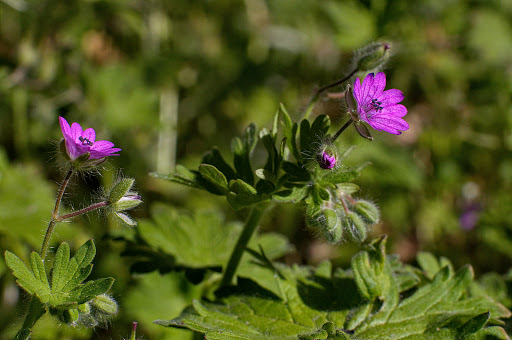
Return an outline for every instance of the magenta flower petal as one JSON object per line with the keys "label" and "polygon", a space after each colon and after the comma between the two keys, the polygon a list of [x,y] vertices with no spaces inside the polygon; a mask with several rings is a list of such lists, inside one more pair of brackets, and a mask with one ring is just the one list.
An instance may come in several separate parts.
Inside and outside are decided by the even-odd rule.
{"label": "magenta flower petal", "polygon": [[66,150],[68,157],[72,161],[85,154],[89,153],[89,160],[101,159],[110,156],[118,156],[117,152],[121,151],[121,149],[112,147],[115,145],[112,142],[103,140],[95,142],[96,135],[94,129],[90,128],[83,130],[80,124],[74,123],[70,126],[68,122],[63,117],[59,117],[59,121],[65,142]]}
{"label": "magenta flower petal", "polygon": [[382,93],[377,99],[382,102],[383,107],[384,106],[389,106],[394,105],[401,102],[404,98],[403,92],[397,89],[390,89],[383,92]]}
{"label": "magenta flower petal", "polygon": [[375,75],[371,73],[366,76],[362,83],[358,77],[354,83],[353,94],[357,104],[357,116],[360,120],[369,124],[372,128],[394,134],[399,134],[403,131],[409,129],[409,125],[402,119],[407,113],[406,107],[400,103],[404,98],[403,92],[397,89],[384,90],[386,83],[386,78],[384,72],[380,72]]}
{"label": "magenta flower petal", "polygon": [[82,137],[84,137],[88,139],[89,141],[94,142],[95,140],[95,133],[94,129],[90,128],[88,128],[83,132]]}

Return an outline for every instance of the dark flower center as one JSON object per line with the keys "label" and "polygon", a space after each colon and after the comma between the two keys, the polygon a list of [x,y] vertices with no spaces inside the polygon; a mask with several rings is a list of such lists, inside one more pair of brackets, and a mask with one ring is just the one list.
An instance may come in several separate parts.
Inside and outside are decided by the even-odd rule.
{"label": "dark flower center", "polygon": [[383,102],[376,100],[378,99],[372,99],[371,105],[372,105],[374,110],[378,112],[383,110],[382,103]]}
{"label": "dark flower center", "polygon": [[82,143],[82,145],[87,145],[92,146],[93,144],[94,143],[85,137],[80,136],[79,139]]}

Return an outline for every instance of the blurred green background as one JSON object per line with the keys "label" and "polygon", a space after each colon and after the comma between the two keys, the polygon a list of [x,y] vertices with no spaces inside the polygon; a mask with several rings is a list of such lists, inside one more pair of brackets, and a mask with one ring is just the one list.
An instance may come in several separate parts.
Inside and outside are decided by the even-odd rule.
{"label": "blurred green background", "polygon": [[[224,199],[148,177],[149,171],[170,172],[177,162],[195,168],[204,152],[216,144],[226,156],[231,138],[240,134],[249,122],[268,128],[281,101],[297,120],[315,89],[347,74],[357,50],[374,41],[391,41],[393,55],[385,70],[389,87],[403,90],[411,129],[397,137],[376,131],[373,143],[361,139],[352,128],[343,134],[340,149],[358,145],[346,164],[351,165],[372,161],[359,180],[362,197],[375,201],[382,209],[382,222],[373,230],[374,235],[389,234],[390,252],[398,253],[404,261],[413,261],[417,251],[426,250],[449,258],[458,266],[471,262],[478,276],[488,271],[506,273],[512,262],[512,1],[486,1],[426,0],[422,1],[246,0],[130,0],[83,1],[33,0],[1,0],[0,11],[0,250],[9,249],[26,260],[30,250],[40,247],[57,188],[63,176],[63,163],[58,161],[57,144],[61,137],[58,115],[96,129],[98,138],[111,140],[123,150],[120,157],[113,157],[100,173],[76,178],[65,199],[65,207],[82,207],[101,196],[101,187],[109,187],[122,174],[134,177],[145,204],[130,214],[136,219],[151,218],[150,209],[157,201],[189,209],[222,210],[230,221],[246,217],[231,210]],[[130,276],[129,259],[121,256],[124,245],[118,237],[133,238],[136,232],[101,214],[93,214],[59,226],[53,244],[66,239],[74,249],[93,236],[99,250],[92,276],[116,276],[113,294],[120,304],[120,315],[105,328],[92,331],[57,326],[51,321],[39,323],[34,339],[120,339],[129,335],[132,320],[139,321],[139,334],[150,339],[190,339],[189,333],[165,329],[150,323],[156,319],[172,319],[199,293],[197,287],[185,283],[182,273]],[[297,250],[284,261],[313,264],[327,257],[345,267],[358,248],[354,245],[328,246],[304,229],[302,206],[275,207],[261,227],[288,235]],[[0,260],[0,338],[13,336],[24,309],[15,307],[18,300],[28,301]],[[336,124],[341,124],[342,102],[326,99],[316,106],[314,114],[327,113]]]}

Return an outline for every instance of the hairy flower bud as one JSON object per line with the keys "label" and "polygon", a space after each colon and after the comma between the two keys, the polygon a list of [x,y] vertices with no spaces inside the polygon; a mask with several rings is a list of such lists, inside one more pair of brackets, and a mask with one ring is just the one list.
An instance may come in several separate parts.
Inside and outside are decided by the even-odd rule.
{"label": "hairy flower bud", "polygon": [[97,296],[92,300],[90,301],[91,305],[91,312],[94,317],[99,323],[104,323],[109,321],[113,316],[117,314],[119,309],[116,301],[110,296],[106,294],[102,294]]}
{"label": "hairy flower bud", "polygon": [[371,71],[382,66],[388,59],[390,52],[391,45],[386,42],[382,42],[378,43],[374,43],[368,46],[362,50],[357,63],[358,71],[362,72],[366,72]]}
{"label": "hairy flower bud", "polygon": [[117,303],[113,298],[106,294],[102,294],[97,296],[92,300],[91,299],[91,303],[95,311],[95,312],[100,313],[106,316],[112,316],[118,313],[118,307]]}
{"label": "hairy flower bud", "polygon": [[132,209],[142,203],[141,196],[134,192],[130,191],[135,181],[135,180],[131,178],[127,178],[122,180],[115,185],[111,191],[109,195],[109,201],[112,206],[116,212],[119,212]]}
{"label": "hairy flower bud", "polygon": [[108,200],[114,211],[117,217],[127,224],[133,226],[137,223],[127,215],[122,212],[132,209],[142,203],[141,196],[135,192],[129,191],[131,190],[135,180],[130,178],[127,178],[120,181],[113,187],[108,196]]}
{"label": "hairy flower bud", "polygon": [[324,151],[316,157],[319,164],[322,169],[331,169],[335,167],[337,159],[336,160],[336,155],[331,155],[326,151]]}
{"label": "hairy flower bud", "polygon": [[371,202],[364,200],[359,200],[354,206],[353,210],[369,225],[374,225],[379,221],[380,215],[379,209]]}
{"label": "hairy flower bud", "polygon": [[343,223],[343,229],[346,229],[348,234],[350,238],[357,242],[363,242],[366,238],[367,235],[366,224],[363,220],[357,213],[353,212],[348,212],[344,217],[342,221]]}
{"label": "hairy flower bud", "polygon": [[331,243],[336,243],[340,241],[342,237],[343,232],[339,217],[335,210],[329,208],[325,208],[313,214],[307,214],[307,222],[309,226],[320,234],[327,241]]}

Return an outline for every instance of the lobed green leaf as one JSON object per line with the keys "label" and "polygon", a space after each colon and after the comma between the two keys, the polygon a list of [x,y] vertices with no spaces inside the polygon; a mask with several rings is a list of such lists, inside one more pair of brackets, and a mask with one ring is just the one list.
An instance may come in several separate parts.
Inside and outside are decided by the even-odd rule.
{"label": "lobed green leaf", "polygon": [[38,273],[36,274],[29,270],[25,264],[14,254],[6,250],[4,254],[7,266],[12,270],[13,274],[16,278],[18,284],[30,294],[35,294],[39,299],[43,303],[47,303],[50,298],[50,288],[47,282],[43,283],[38,269]]}
{"label": "lobed green leaf", "polygon": [[[229,339],[369,339],[447,339],[508,339],[502,327],[490,326],[512,315],[508,309],[486,297],[469,297],[467,289],[473,278],[471,267],[467,266],[455,273],[448,264],[435,274],[433,281],[414,279],[414,284],[400,285],[396,277],[408,273],[409,278],[414,277],[412,269],[398,263],[396,257],[388,257],[385,253],[385,238],[380,238],[370,244],[368,249],[356,255],[352,262],[352,271],[337,270],[333,273],[329,262],[322,263],[315,269],[308,267],[289,267],[278,264],[269,264],[264,255],[255,254],[260,263],[252,263],[253,281],[241,280],[236,288],[219,296],[216,302],[196,301],[177,318],[169,321],[157,320],[157,324],[172,327],[188,328],[205,334],[207,338],[221,338],[224,334]],[[417,289],[401,297],[402,289],[413,289]]]}

